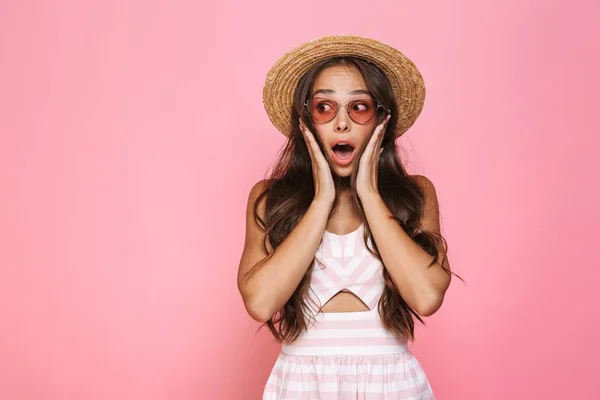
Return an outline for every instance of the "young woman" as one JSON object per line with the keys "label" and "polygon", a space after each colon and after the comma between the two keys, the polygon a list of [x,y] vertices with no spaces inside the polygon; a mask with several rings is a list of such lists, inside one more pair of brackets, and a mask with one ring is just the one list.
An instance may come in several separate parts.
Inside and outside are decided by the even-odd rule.
{"label": "young woman", "polygon": [[263,93],[264,104],[271,121],[289,139],[269,178],[255,184],[248,198],[246,240],[239,267],[238,284],[246,309],[252,318],[267,325],[283,347],[265,387],[263,399],[434,399],[433,391],[418,361],[407,348],[407,342],[414,339],[414,321],[433,314],[440,308],[452,274],[449,268],[446,243],[440,233],[437,196],[433,185],[425,176],[409,176],[398,158],[395,140],[415,122],[423,107],[425,91],[421,75],[412,62],[396,49],[373,39],[342,34],[313,40],[287,52],[269,71]]}

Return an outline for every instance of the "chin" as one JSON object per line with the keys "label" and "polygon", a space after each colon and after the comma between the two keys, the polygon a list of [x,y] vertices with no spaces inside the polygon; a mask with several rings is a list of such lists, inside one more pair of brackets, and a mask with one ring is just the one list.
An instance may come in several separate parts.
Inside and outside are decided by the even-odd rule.
{"label": "chin", "polygon": [[349,177],[351,176],[353,164],[349,164],[351,165],[343,166],[336,165],[332,168],[331,169],[334,174],[340,177]]}

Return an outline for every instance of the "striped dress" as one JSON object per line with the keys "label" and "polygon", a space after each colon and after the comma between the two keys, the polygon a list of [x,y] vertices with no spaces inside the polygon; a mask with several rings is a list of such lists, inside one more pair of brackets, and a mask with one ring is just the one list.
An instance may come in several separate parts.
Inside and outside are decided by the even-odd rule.
{"label": "striped dress", "polygon": [[368,252],[362,240],[364,224],[356,230],[346,235],[338,235],[326,231],[315,256],[324,265],[316,264],[312,273],[309,293],[318,304],[324,304],[341,290],[347,290],[355,294],[369,307],[369,311],[359,312],[315,313],[315,322],[294,342],[283,345],[264,389],[263,400],[393,400],[398,399],[431,400],[435,399],[432,389],[420,364],[408,349],[406,340],[398,337],[384,327],[378,312],[378,302],[384,288],[382,263]]}

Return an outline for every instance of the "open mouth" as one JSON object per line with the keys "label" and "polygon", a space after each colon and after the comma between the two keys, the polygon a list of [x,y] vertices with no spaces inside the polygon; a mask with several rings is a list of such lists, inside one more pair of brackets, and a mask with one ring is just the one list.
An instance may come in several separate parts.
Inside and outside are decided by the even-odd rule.
{"label": "open mouth", "polygon": [[354,147],[347,143],[340,143],[335,145],[332,149],[332,157],[337,164],[342,165],[347,165],[351,163],[354,157],[355,151]]}

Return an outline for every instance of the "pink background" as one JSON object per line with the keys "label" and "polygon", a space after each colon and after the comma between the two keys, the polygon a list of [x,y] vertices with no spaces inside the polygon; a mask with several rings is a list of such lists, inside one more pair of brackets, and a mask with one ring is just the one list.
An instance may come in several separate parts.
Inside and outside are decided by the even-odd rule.
{"label": "pink background", "polygon": [[235,283],[244,236],[244,214],[248,190],[265,175],[284,139],[270,124],[262,105],[262,88],[268,68],[291,47],[324,34],[349,33],[371,36],[396,46],[415,61],[425,78],[429,95],[421,118],[401,141],[411,171],[427,175],[437,186],[453,269],[468,281],[454,280],[442,309],[419,328],[413,350],[426,370],[439,399],[600,399],[598,380],[600,347],[598,232],[600,193],[598,174],[600,63],[598,1],[308,1],[296,2],[168,1],[3,1],[0,10],[0,399],[258,399],[279,347],[246,314]]}

